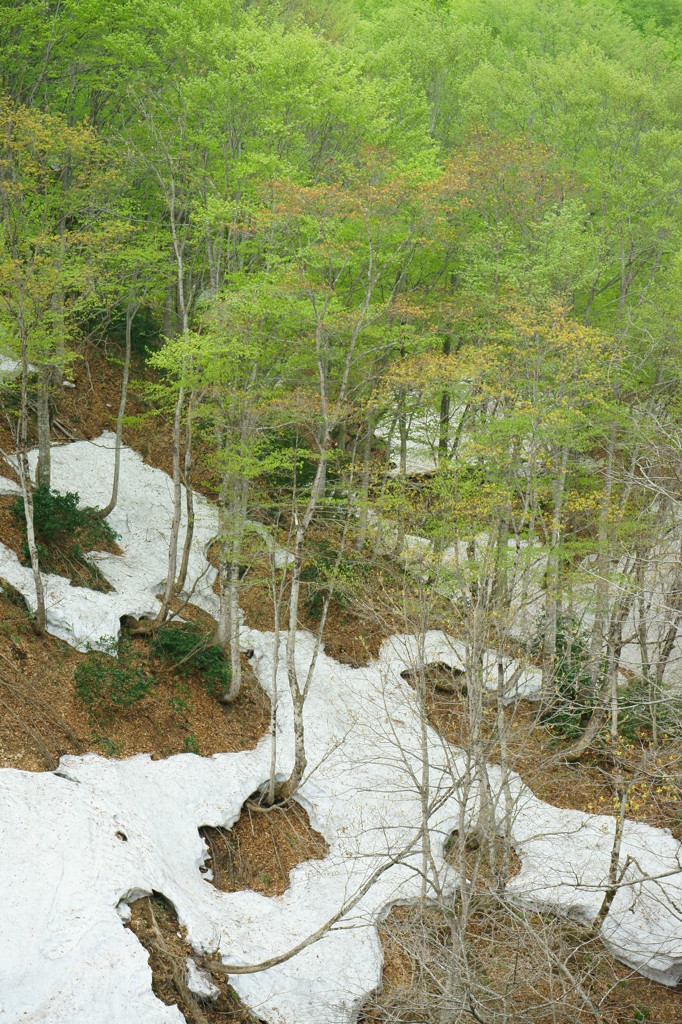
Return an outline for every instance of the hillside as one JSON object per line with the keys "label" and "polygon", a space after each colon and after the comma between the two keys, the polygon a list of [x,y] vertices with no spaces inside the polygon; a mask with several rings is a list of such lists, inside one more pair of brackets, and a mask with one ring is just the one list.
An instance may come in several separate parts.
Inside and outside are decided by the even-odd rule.
{"label": "hillside", "polygon": [[[154,686],[127,709],[120,707],[97,723],[78,689],[76,669],[94,658],[48,635],[37,637],[17,596],[12,604],[5,595],[3,704],[2,758],[5,766],[38,771],[54,768],[60,755],[95,750],[115,759],[145,752],[159,759],[186,750],[205,756],[252,748],[269,730],[268,700],[255,679],[249,659],[245,660],[243,689],[235,704],[221,707],[209,687],[205,668],[177,669],[173,658],[154,652],[154,639],[135,635],[138,619],[123,618],[125,631],[119,644],[119,660],[154,677]],[[641,763],[634,750],[597,750],[574,767],[561,761],[551,732],[540,720],[536,702],[520,701],[509,706],[506,716],[507,757],[536,792],[554,805],[589,812],[611,810],[617,766],[633,783],[627,816],[657,825],[673,822],[680,813],[679,792],[672,781],[655,796],[649,783],[636,785]],[[268,894],[287,890],[291,867],[310,856],[316,842],[305,812],[297,802],[264,818],[247,804],[239,817],[242,797],[238,796],[234,811],[203,823],[215,831],[202,829],[213,863],[226,842],[222,871],[233,892],[242,887]],[[390,1019],[397,1001],[435,999],[436,993],[415,980],[413,938],[422,931],[426,944],[415,963],[423,971],[423,958],[444,955],[434,908],[424,920],[392,915],[382,931],[386,959],[384,992],[370,1003],[365,1012],[369,1021]],[[178,958],[191,953],[191,946],[178,946],[174,930],[175,910],[167,903],[143,911],[132,903],[135,931],[151,952],[155,992],[168,1003],[179,1005],[190,1021],[193,1013],[221,1016],[220,1001],[212,1011],[195,1004],[178,971]],[[655,1007],[660,1020],[674,1020],[678,1004],[676,993],[636,977],[600,953],[598,971],[590,966],[591,983],[614,1020],[626,1020],[642,1006]],[[471,742],[461,693],[446,693],[448,679],[435,672],[429,677],[425,711],[440,734],[465,749]],[[358,643],[363,642],[363,617],[341,607],[328,630],[335,656],[358,665]],[[513,918],[505,920],[504,900],[492,917],[477,910],[471,918],[479,956],[484,955],[495,934],[504,942],[515,942]],[[264,581],[251,583],[251,596],[244,594],[245,628],[242,645],[263,643],[248,621],[264,603]],[[488,762],[500,761],[494,702],[484,714]],[[209,615],[192,602],[184,607],[182,617],[204,633],[212,630]],[[380,644],[376,628],[364,632],[365,662],[371,665]],[[472,853],[466,855],[484,875],[476,885],[486,892],[492,881]],[[535,987],[526,970],[517,997],[526,1000]],[[437,658],[456,658],[456,649],[440,644]],[[119,537],[114,560],[125,558],[126,538]],[[150,484],[144,489],[146,510],[154,508]],[[85,480],[82,469],[83,491],[90,497],[98,486]],[[570,943],[559,927],[552,943]],[[514,855],[511,879],[524,862]],[[123,490],[120,501],[134,500],[138,485],[128,495]],[[167,898],[168,883],[152,887]],[[97,464],[77,455],[80,466]],[[126,505],[126,519],[134,515],[134,505]],[[239,822],[225,832],[236,811]],[[78,768],[67,767],[68,759],[63,764],[68,777]],[[608,991],[617,978],[621,983],[610,996]],[[436,754],[428,758],[433,768],[439,762]],[[125,602],[119,573],[117,589]],[[326,843],[316,856],[328,854]],[[309,806],[303,785],[303,807]],[[258,672],[262,685],[269,675]],[[52,467],[59,480],[57,458]],[[258,574],[256,555],[251,570]],[[62,410],[63,424],[72,426]],[[380,609],[389,604],[384,593]],[[331,838],[328,825],[323,834]]]}
{"label": "hillside", "polygon": [[7,4],[0,22],[0,899],[0,1022],[47,1024],[196,1024],[256,1020],[269,1024],[625,1024],[682,1020],[682,347],[682,8],[679,0],[340,0],[121,0]]}

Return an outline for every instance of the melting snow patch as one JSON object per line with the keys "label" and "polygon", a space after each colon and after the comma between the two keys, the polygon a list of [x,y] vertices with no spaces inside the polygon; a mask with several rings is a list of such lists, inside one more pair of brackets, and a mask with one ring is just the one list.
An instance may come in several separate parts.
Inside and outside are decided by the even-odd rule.
{"label": "melting snow patch", "polygon": [[4,477],[0,477],[0,495],[17,495],[21,494],[21,488],[20,484],[13,480]]}
{"label": "melting snow patch", "polygon": [[[406,441],[406,457],[405,468],[407,476],[413,476],[433,473],[438,467],[438,446],[440,431],[440,418],[434,413],[410,417],[408,437]],[[385,422],[378,425],[374,434],[386,442],[388,449],[388,456],[392,463],[391,475],[399,475],[400,447],[399,429],[394,422],[392,430],[390,424]]]}
{"label": "melting snow patch", "polygon": [[[21,361],[5,355],[0,355],[0,377],[10,378],[16,376],[21,370]],[[29,373],[36,373],[36,367],[29,363],[28,366]]]}
{"label": "melting snow patch", "polygon": [[[157,595],[163,588],[168,556],[168,537],[172,516],[172,482],[166,473],[145,464],[140,455],[123,446],[121,454],[120,482],[118,504],[107,520],[118,535],[122,555],[98,552],[88,554],[113,589],[106,594],[72,586],[68,580],[56,575],[44,574],[48,631],[82,650],[94,646],[104,637],[118,636],[122,615],[154,616],[159,606]],[[113,476],[115,435],[107,432],[95,441],[85,441],[53,447],[51,455],[52,486],[63,493],[77,488],[82,506],[104,507],[109,500]],[[200,494],[195,494],[195,527],[184,595],[215,617],[218,610],[218,599],[212,588],[218,572],[206,559],[207,549],[219,530],[217,508]],[[0,574],[23,594],[31,611],[37,607],[31,568],[21,565],[13,551],[0,543]],[[258,526],[280,567],[290,556],[276,545],[264,529]],[[184,541],[184,524],[178,541],[180,552]],[[31,455],[31,465],[35,468],[36,452]]]}
{"label": "melting snow patch", "polygon": [[220,994],[220,989],[214,985],[208,972],[197,967],[193,959],[187,958],[185,962],[185,969],[186,983],[189,990],[196,996],[203,1000],[210,1001],[217,999]]}
{"label": "melting snow patch", "polygon": [[[289,951],[360,895],[345,917],[320,940],[272,970],[229,978],[241,999],[267,1021],[295,1024],[348,1024],[380,979],[383,962],[375,924],[391,904],[418,899],[421,886],[421,724],[413,690],[400,676],[413,654],[397,638],[385,645],[377,662],[357,670],[320,655],[305,712],[310,773],[299,794],[313,825],[330,843],[326,860],[305,862],[292,871],[288,891],[276,899],[252,892],[220,893],[201,874],[208,852],[197,830],[201,825],[232,827],[246,798],[268,777],[269,737],[254,750],[202,758],[187,754],[155,762],[145,755],[118,762],[95,756],[62,758],[61,775],[0,771],[5,830],[0,852],[5,904],[0,942],[0,987],[5,1021],[19,1021],[25,1013],[41,1024],[125,1024],[133,1018],[144,1024],[178,1019],[152,995],[145,953],[122,926],[118,906],[153,890],[169,898],[196,951],[219,951],[227,964],[251,964]],[[523,868],[511,885],[520,900],[592,920],[599,907],[607,879],[614,819],[552,808],[534,797],[518,776],[511,776],[512,838]],[[623,838],[622,860],[632,858],[601,935],[617,956],[656,980],[675,985],[682,976],[682,876],[679,844],[666,832],[630,822]],[[445,840],[459,822],[459,784],[466,770],[463,753],[427,729],[432,798],[439,810],[428,820],[435,865],[454,890],[458,879],[444,861]],[[247,631],[260,681],[268,687],[275,651],[271,635]],[[285,695],[280,704],[280,776],[291,768],[291,706]],[[312,653],[312,637],[299,635],[299,671],[304,669]],[[495,800],[503,806],[499,769],[489,769]],[[280,693],[287,695],[284,659],[280,659]],[[443,641],[439,634],[426,637],[436,650]],[[476,813],[473,798],[465,813]]]}

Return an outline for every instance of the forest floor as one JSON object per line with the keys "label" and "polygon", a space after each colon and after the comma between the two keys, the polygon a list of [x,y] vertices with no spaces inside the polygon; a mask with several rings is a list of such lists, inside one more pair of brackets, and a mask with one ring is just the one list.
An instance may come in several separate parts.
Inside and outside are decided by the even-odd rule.
{"label": "forest floor", "polygon": [[[153,655],[148,637],[129,637],[130,658],[155,682],[144,698],[104,723],[94,721],[78,694],[77,669],[89,658],[53,636],[36,636],[22,601],[9,592],[0,596],[0,767],[37,771],[54,769],[61,754],[92,751],[118,758],[144,752],[157,759],[183,752],[205,755],[253,748],[270,727],[270,705],[245,658],[242,691],[233,705],[221,705],[196,670],[179,674],[171,663]],[[664,752],[656,759],[649,758],[645,743],[637,742],[612,750],[607,744],[575,765],[561,761],[556,738],[539,719],[536,705],[523,701],[506,709],[512,765],[539,797],[554,805],[596,813],[613,813],[615,777],[634,779],[628,816],[667,828],[682,838],[682,798],[678,767],[668,770]],[[270,815],[247,807],[231,831],[208,830],[205,838],[214,862],[215,883],[229,891],[247,887],[274,896],[287,886],[290,869],[305,860],[325,856],[326,843],[311,827],[304,810],[295,803]],[[351,665],[368,664],[388,635],[407,630],[399,599],[381,565],[373,565],[353,593],[332,602],[323,637],[329,656]],[[444,921],[434,922],[429,932],[439,938],[428,950],[411,948],[409,921],[414,908],[395,908],[380,928],[385,957],[383,988],[363,1013],[364,1024],[382,1024],[423,1018],[399,1015],[407,995],[431,978],[433,1005],[443,978],[437,959],[443,948]],[[210,1011],[184,1003],[176,967],[187,951],[170,908],[151,896],[134,904],[131,926],[150,953],[156,994],[167,1002],[179,1002],[189,1021],[248,1020],[236,998],[227,997]],[[86,350],[70,374],[75,388],[65,388],[59,400],[54,440],[91,439],[114,427],[119,398],[120,365]],[[608,957],[602,949],[593,969],[596,979],[592,992],[603,993],[602,1020],[616,1024],[645,1020],[655,1024],[678,1024],[682,1018],[682,993],[643,979]],[[140,384],[132,387],[128,413],[137,419],[124,427],[124,440],[155,467],[170,471],[170,425],[160,416],[150,422],[150,405]],[[466,702],[461,696],[429,690],[428,710],[431,723],[445,738],[458,745],[467,745]],[[256,563],[244,581],[242,605],[247,625],[261,630],[274,628],[266,571]],[[492,943],[517,941],[510,923],[490,914],[472,939],[475,955],[484,958]],[[10,498],[0,500],[0,533],[4,542],[19,551],[22,536],[9,511]],[[490,761],[497,760],[496,709],[492,701],[485,714]],[[198,487],[208,497],[216,496],[210,471],[199,462]],[[318,611],[313,600],[306,605],[302,625],[316,631]],[[7,452],[13,447],[6,424],[1,424],[0,445]],[[208,631],[209,624],[203,612],[189,610],[189,616]],[[132,370],[137,379],[153,379],[140,363]],[[539,1024],[545,1019],[539,1008],[533,1018]]]}
{"label": "forest floor", "polygon": [[[515,909],[492,903],[471,914],[462,943],[461,971],[480,983],[481,1003],[489,1013],[488,1020],[511,1020],[544,1024],[585,1024],[596,1019],[604,1024],[679,1024],[682,1004],[682,993],[641,977],[608,955],[598,940],[585,940],[570,921],[539,914],[517,915]],[[379,927],[385,958],[382,989],[367,1002],[357,1024],[394,1024],[410,1021],[439,1021],[438,1009],[442,1004],[453,959],[452,919],[435,907],[395,907]],[[580,994],[568,983],[565,989],[550,980],[549,960],[535,936],[541,936],[556,962],[570,963],[573,978],[578,978],[596,1010],[581,1004]],[[404,1017],[402,1009],[409,1005],[412,1014]],[[467,1014],[462,1020],[476,1018]]]}
{"label": "forest floor", "polygon": [[[659,748],[654,756],[643,738],[635,742],[620,741],[614,746],[606,735],[575,763],[561,758],[562,742],[543,721],[540,706],[535,702],[523,700],[506,706],[504,713],[507,755],[512,766],[539,798],[555,806],[601,814],[614,814],[618,806],[617,788],[625,784],[630,786],[627,816],[657,827],[668,827],[678,839],[682,839],[682,791],[680,785],[679,741],[675,740]],[[427,695],[427,709],[430,722],[437,731],[455,745],[466,746],[468,741],[467,704],[462,696],[441,693],[432,688]],[[500,762],[499,736],[496,701],[493,697],[484,709],[484,727],[488,762]]]}

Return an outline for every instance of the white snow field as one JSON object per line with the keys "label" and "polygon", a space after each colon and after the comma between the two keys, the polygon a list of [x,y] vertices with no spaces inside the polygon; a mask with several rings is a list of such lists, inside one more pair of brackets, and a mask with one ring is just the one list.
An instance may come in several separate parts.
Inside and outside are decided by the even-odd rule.
{"label": "white snow field", "polygon": [[[424,856],[421,790],[428,785],[433,811],[427,822],[434,868],[454,891],[458,877],[443,861],[445,840],[458,824],[466,756],[422,723],[413,689],[399,674],[418,660],[458,662],[457,647],[444,634],[432,632],[420,643],[411,636],[391,637],[371,665],[356,670],[319,655],[305,712],[309,772],[298,797],[329,845],[328,858],[297,866],[284,896],[271,898],[251,892],[219,893],[200,872],[208,853],[197,829],[203,825],[232,826],[246,798],[267,780],[271,739],[266,735],[254,750],[203,758],[187,753],[156,762],[144,754],[120,762],[93,755],[63,757],[55,774],[0,769],[0,1021],[39,1024],[156,1024],[183,1021],[178,1008],[166,1006],[153,995],[147,953],[123,923],[129,901],[154,890],[171,900],[196,952],[218,949],[226,964],[253,964],[293,948],[350,903],[349,911],[319,940],[277,967],[264,972],[231,976],[230,982],[257,1017],[273,1024],[352,1024],[366,996],[381,983],[382,956],[376,924],[392,904],[419,897]],[[154,610],[154,594],[164,574],[172,492],[168,477],[125,450],[120,505],[111,523],[121,535],[122,556],[100,556],[97,563],[117,591],[103,596],[49,581],[60,608],[50,612],[51,628],[78,646],[117,631],[119,614]],[[553,808],[536,798],[515,774],[509,782],[513,843],[523,867],[511,885],[520,900],[591,920],[602,903],[615,819]],[[682,846],[666,831],[628,822],[620,862],[630,862],[601,934],[614,954],[644,974],[671,986],[682,980]],[[102,504],[108,496],[112,453],[108,437],[54,449],[55,485],[76,488],[86,504]],[[207,606],[213,601],[204,551],[216,518],[208,503],[198,502],[198,527],[190,571]],[[278,676],[278,774],[286,774],[292,762],[291,707],[281,651]],[[275,649],[272,635],[243,629],[243,645],[254,649],[254,667],[265,690],[270,690]],[[297,655],[299,671],[307,669],[313,638],[301,632]],[[505,802],[498,768],[489,771],[501,819]],[[11,582],[29,592],[25,578],[17,573]],[[465,814],[475,813],[475,793],[471,790]]]}
{"label": "white snow field", "polygon": [[[407,420],[408,436],[407,436],[405,469],[407,476],[413,476],[433,473],[438,466],[438,444],[440,432],[440,420],[438,415],[433,413],[422,416],[410,414]],[[398,475],[400,459],[400,438],[397,424],[383,420],[375,428],[375,436],[386,442],[388,458],[392,464],[391,475]]]}
{"label": "white snow field", "polygon": [[[168,475],[145,464],[141,456],[126,446],[122,448],[118,504],[107,520],[119,536],[122,556],[101,552],[90,555],[113,589],[107,594],[72,585],[60,576],[44,574],[48,631],[78,648],[97,647],[101,637],[119,636],[121,615],[153,616],[160,607],[156,595],[163,590],[168,560],[168,537],[172,516],[172,482]],[[51,451],[52,487],[60,491],[77,490],[83,506],[103,507],[109,501],[113,471],[115,435],[106,431],[97,440],[56,446]],[[217,508],[199,494],[195,494],[195,528],[184,596],[210,613],[217,614],[218,600],[212,589],[218,571],[206,561],[205,554],[218,529]],[[21,565],[13,551],[0,543],[0,576],[22,593],[31,609],[37,607],[31,569]],[[18,487],[14,482],[0,479],[0,494]],[[252,524],[268,545],[273,542],[262,526]],[[276,547],[275,560],[279,566],[288,555]],[[180,553],[184,540],[184,522],[179,537]],[[31,453],[31,468],[35,468],[38,453]]]}

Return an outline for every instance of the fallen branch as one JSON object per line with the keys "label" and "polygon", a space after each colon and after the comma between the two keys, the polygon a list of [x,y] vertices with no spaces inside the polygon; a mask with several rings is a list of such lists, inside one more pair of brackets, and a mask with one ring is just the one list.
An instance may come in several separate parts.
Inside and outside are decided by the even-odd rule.
{"label": "fallen branch", "polygon": [[275,967],[289,960],[311,945],[320,940],[336,923],[356,906],[381,875],[404,859],[421,837],[418,833],[413,840],[394,857],[377,868],[351,899],[346,902],[340,909],[319,928],[289,950],[284,953],[252,965],[211,964],[211,970],[227,975],[244,975],[258,973]]}

